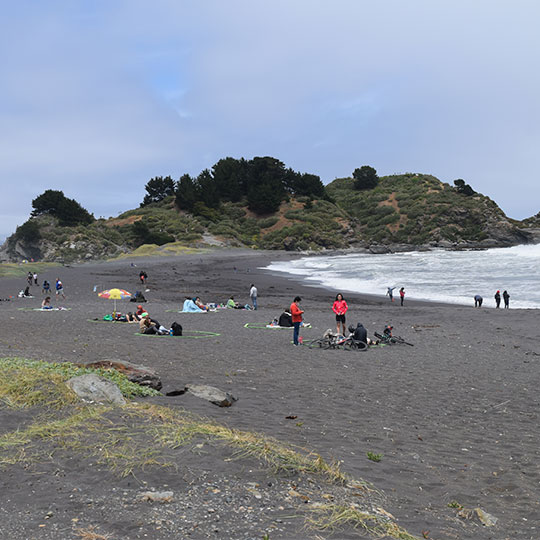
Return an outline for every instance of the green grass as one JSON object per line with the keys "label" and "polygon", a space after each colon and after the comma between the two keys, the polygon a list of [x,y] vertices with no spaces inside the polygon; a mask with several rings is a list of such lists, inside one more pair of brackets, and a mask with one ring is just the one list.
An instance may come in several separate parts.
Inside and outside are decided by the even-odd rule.
{"label": "green grass", "polygon": [[31,262],[27,263],[0,263],[0,277],[7,277],[11,278],[16,277],[26,277],[29,271],[39,273],[37,274],[42,274],[52,269],[62,266],[58,263],[44,262]]}
{"label": "green grass", "polygon": [[115,370],[109,370],[101,368],[83,368],[67,362],[63,363],[51,363],[43,361],[18,358],[0,358],[0,370],[3,375],[0,381],[0,399],[7,405],[13,407],[28,407],[36,405],[45,405],[49,407],[60,407],[75,401],[74,395],[63,383],[73,377],[91,373],[99,375],[115,383],[126,398],[160,395],[156,390],[130,382],[126,376]]}

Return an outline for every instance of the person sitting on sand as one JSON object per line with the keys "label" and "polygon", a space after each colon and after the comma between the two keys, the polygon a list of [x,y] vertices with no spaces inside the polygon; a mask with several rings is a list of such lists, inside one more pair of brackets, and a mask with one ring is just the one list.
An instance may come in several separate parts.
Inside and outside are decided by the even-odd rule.
{"label": "person sitting on sand", "polygon": [[286,307],[284,311],[280,316],[278,321],[278,325],[281,327],[293,327],[292,314],[291,316],[290,309]]}
{"label": "person sitting on sand", "polygon": [[195,302],[195,299],[194,299],[187,297],[186,298],[183,305],[182,312],[191,313],[199,313],[203,311]]}
{"label": "person sitting on sand", "polygon": [[51,298],[52,297],[48,296],[42,301],[41,308],[42,309],[53,309],[52,305],[51,304]]}
{"label": "person sitting on sand", "polygon": [[139,323],[140,334],[158,334],[158,328],[155,323],[151,319],[147,311],[141,314],[141,319]]}
{"label": "person sitting on sand", "polygon": [[33,295],[31,295],[29,290],[29,286],[27,286],[24,291],[22,296],[26,297],[30,297]]}
{"label": "person sitting on sand", "polygon": [[236,309],[242,309],[242,307],[234,300],[234,296],[230,296],[230,297],[227,302],[226,306],[227,308]]}
{"label": "person sitting on sand", "polygon": [[362,342],[367,345],[377,344],[367,336],[367,331],[361,322],[358,322],[356,328],[352,325],[348,327],[351,337],[356,341]]}
{"label": "person sitting on sand", "polygon": [[194,300],[195,305],[201,309],[203,311],[208,311],[208,307],[204,304],[202,302],[200,298],[201,297],[196,297]]}

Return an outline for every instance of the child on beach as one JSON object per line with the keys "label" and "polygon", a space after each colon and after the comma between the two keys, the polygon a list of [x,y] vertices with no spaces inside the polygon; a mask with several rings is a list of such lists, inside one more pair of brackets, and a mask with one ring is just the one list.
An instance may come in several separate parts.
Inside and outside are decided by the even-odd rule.
{"label": "child on beach", "polygon": [[290,311],[292,316],[293,328],[293,343],[294,347],[299,345],[299,331],[302,321],[304,311],[299,308],[299,302],[301,302],[301,298],[298,296],[296,296],[293,301],[290,307]]}
{"label": "child on beach", "polygon": [[[348,306],[341,293],[338,293],[334,302],[332,309],[336,316],[337,334],[345,336],[345,324],[346,320],[345,315],[348,309]],[[340,332],[340,322],[342,327],[342,332]]]}
{"label": "child on beach", "polygon": [[397,287],[388,287],[387,289],[387,293],[386,293],[389,297],[391,302],[393,302],[393,290]]}
{"label": "child on beach", "polygon": [[63,300],[64,299],[66,298],[64,293],[63,290],[63,285],[59,278],[57,278],[55,286],[56,290],[56,294],[57,296],[62,295]]}

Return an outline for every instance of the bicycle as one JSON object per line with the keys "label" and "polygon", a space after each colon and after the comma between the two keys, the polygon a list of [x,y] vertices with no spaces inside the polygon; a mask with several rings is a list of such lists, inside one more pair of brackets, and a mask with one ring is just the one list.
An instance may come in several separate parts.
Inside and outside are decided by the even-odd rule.
{"label": "bicycle", "polygon": [[379,343],[391,345],[396,344],[405,344],[411,346],[415,345],[406,341],[400,336],[394,336],[387,334],[380,334],[374,331],[374,335],[379,341]]}

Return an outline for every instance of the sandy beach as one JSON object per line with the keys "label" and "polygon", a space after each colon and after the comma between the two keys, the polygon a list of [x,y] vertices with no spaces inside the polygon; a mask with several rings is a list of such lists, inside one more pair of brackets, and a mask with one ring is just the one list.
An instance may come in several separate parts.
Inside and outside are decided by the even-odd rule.
{"label": "sandy beach", "polygon": [[[63,280],[68,311],[42,312],[19,308],[38,308],[42,300],[41,287],[31,287],[35,298],[0,302],[1,322],[0,356],[74,362],[115,357],[154,368],[162,378],[164,392],[182,388],[188,383],[208,384],[233,393],[239,399],[231,408],[220,408],[189,394],[145,398],[149,402],[186,410],[241,430],[256,431],[319,453],[324,459],[340,461],[343,472],[371,483],[385,494],[385,508],[403,528],[420,539],[540,539],[540,449],[538,431],[540,368],[540,316],[537,310],[500,310],[418,302],[407,298],[404,308],[384,297],[348,294],[347,325],[361,320],[371,335],[388,324],[414,346],[388,346],[353,352],[292,347],[290,330],[246,329],[245,323],[268,323],[300,294],[306,319],[313,327],[300,332],[306,342],[336,325],[331,309],[336,292],[309,286],[259,269],[291,254],[226,250],[151,260],[129,259],[59,268],[38,278]],[[176,471],[148,469],[121,479],[82,456],[52,458],[31,468],[9,465],[2,473],[0,500],[0,537],[13,539],[44,538],[78,538],[74,523],[94,526],[104,538],[264,538],[356,538],[362,533],[347,525],[333,532],[305,529],[299,500],[273,508],[271,489],[286,489],[287,478],[276,474],[271,481],[255,462],[241,463],[203,449],[171,453]],[[220,336],[182,340],[136,336],[136,325],[89,322],[112,310],[112,302],[99,298],[94,291],[116,287],[139,291],[138,273],[144,268],[148,275],[145,309],[167,327],[175,320],[186,330],[212,331]],[[214,503],[177,507],[168,517],[152,518],[155,507],[133,502],[143,486],[202,498],[225,492],[224,481],[231,489],[228,512],[206,512]],[[181,308],[185,296],[200,296],[204,302],[225,302],[230,295],[244,305],[252,282],[259,288],[258,311],[224,310],[207,314],[185,314],[169,311]],[[492,528],[457,515],[454,502],[468,509],[480,508],[498,519]],[[2,435],[29,421],[22,413],[0,408]],[[0,299],[14,295],[25,286],[25,277],[0,279]],[[262,498],[236,498],[234,486],[257,484]],[[118,311],[131,311],[135,304],[119,300]],[[366,452],[382,454],[380,463],[367,459]]]}

